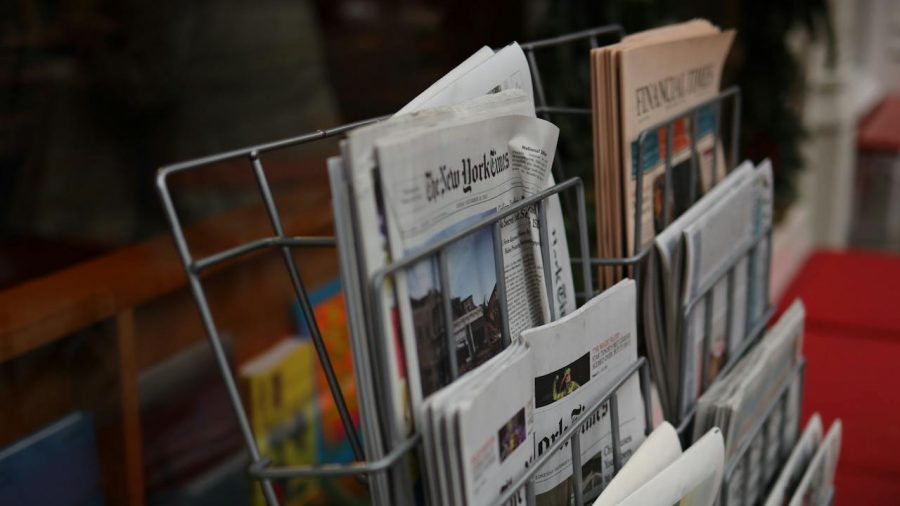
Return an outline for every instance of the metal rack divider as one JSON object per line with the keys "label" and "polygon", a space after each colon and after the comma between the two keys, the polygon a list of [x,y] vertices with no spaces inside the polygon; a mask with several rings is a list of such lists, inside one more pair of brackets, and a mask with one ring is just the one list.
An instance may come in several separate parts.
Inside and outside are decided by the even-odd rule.
{"label": "metal rack divider", "polygon": [[[334,237],[293,237],[286,235],[269,185],[262,159],[263,154],[340,135],[352,129],[383,119],[375,118],[277,141],[166,166],[159,170],[156,183],[192,295],[196,303],[251,458],[250,475],[259,480],[268,504],[279,504],[270,480],[304,477],[370,476],[400,470],[398,465],[422,440],[417,432],[398,444],[377,460],[366,460],[312,310],[308,295],[291,252],[291,248],[336,246]],[[271,461],[260,455],[201,281],[201,273],[215,266],[270,247],[280,250],[296,298],[309,327],[312,341],[357,461],[353,463],[271,468]],[[172,175],[225,161],[246,159],[253,173],[273,231],[272,236],[248,242],[196,260],[191,253],[168,186],[168,178]],[[553,168],[559,184],[537,195],[517,203],[415,256],[397,260],[370,279],[367,295],[377,302],[381,295],[380,286],[391,276],[430,255],[442,257],[441,253],[450,243],[485,226],[494,226],[502,218],[536,204],[543,216],[545,198],[573,188],[576,193],[575,203],[567,206],[570,216],[577,216],[581,257],[571,259],[583,272],[586,299],[593,295],[592,276],[596,266],[633,266],[639,293],[642,287],[639,266],[650,249],[640,245],[643,170],[637,170],[635,254],[629,258],[592,258],[589,253],[583,186],[579,178],[566,179],[562,162],[557,154]],[[734,86],[684,113],[643,131],[638,138],[637,166],[642,167],[643,147],[648,137],[664,127],[667,131],[664,199],[668,221],[673,125],[679,120],[690,117],[695,129],[701,108],[711,106],[715,109],[715,137],[717,141],[721,106],[728,98],[733,101],[730,167],[736,166],[739,133],[740,91]],[[535,93],[536,112],[544,118],[555,114],[590,116],[591,109],[548,105],[534,50],[587,40],[591,47],[598,47],[598,38],[611,35],[622,37],[622,27],[611,25],[521,45],[530,64]],[[580,468],[579,429],[590,416],[584,416],[581,423],[573,424],[548,452],[506,490],[498,504],[510,500],[524,489],[526,503],[534,504],[534,474],[543,462],[571,440],[573,468]],[[634,374],[639,373],[648,431],[651,427],[649,364],[642,356],[587,412],[591,415],[608,402],[611,418],[617,418],[616,390]],[[771,312],[769,306],[744,343],[744,349],[730,358],[726,370],[758,339]],[[617,423],[611,429],[614,472],[622,466]],[[699,167],[695,131],[691,138],[693,175]],[[678,427],[683,437],[692,414]],[[754,245],[772,232],[767,229]],[[546,234],[545,221],[540,219],[542,233]],[[502,258],[495,267],[502,274]],[[733,265],[724,274],[729,276]]]}

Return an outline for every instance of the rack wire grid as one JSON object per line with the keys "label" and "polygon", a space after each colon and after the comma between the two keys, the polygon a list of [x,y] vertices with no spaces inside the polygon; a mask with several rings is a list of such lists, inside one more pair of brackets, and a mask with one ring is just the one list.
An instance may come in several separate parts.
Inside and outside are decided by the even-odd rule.
{"label": "rack wire grid", "polygon": [[[259,480],[268,503],[273,506],[279,504],[270,480],[300,477],[333,477],[354,475],[383,480],[388,473],[400,474],[411,488],[406,458],[418,447],[422,436],[415,434],[387,449],[381,458],[367,460],[342,393],[313,313],[309,297],[291,252],[295,248],[334,248],[334,237],[294,237],[286,235],[268,181],[262,158],[265,154],[337,136],[356,128],[384,118],[375,118],[162,167],[157,175],[157,187],[188,282],[251,458],[249,474]],[[280,250],[295,297],[308,326],[317,356],[357,460],[351,463],[275,468],[259,451],[201,281],[201,274],[216,266],[264,249]],[[200,258],[194,258],[186,241],[184,230],[169,190],[168,179],[171,175],[213,165],[221,161],[247,160],[253,174],[274,234]],[[583,185],[579,178],[567,179],[558,155],[554,163],[554,172],[560,184],[520,202],[413,257],[399,259],[380,271],[368,282],[367,293],[377,305],[386,279],[425,257],[432,256],[445,266],[443,251],[449,244],[485,226],[493,226],[496,239],[500,219],[531,206],[538,206],[543,239],[547,232],[544,219],[546,198],[567,191],[575,192],[575,201],[567,206],[578,219],[578,235],[581,257],[572,259],[582,272],[585,299],[594,295],[592,277],[596,266],[619,266],[632,268],[639,292],[642,261],[650,249],[639,244],[641,220],[643,171],[637,171],[635,255],[629,258],[596,258],[589,255]],[[732,117],[730,166],[736,166],[740,120],[740,91],[735,86],[681,114],[643,131],[638,138],[638,167],[642,166],[643,144],[660,129],[666,130],[664,200],[668,219],[671,187],[671,161],[673,128],[677,121],[689,118],[695,129],[701,108],[712,107],[715,112],[714,135],[718,135],[722,104],[731,99]],[[599,38],[609,36],[620,38],[624,33],[620,26],[606,26],[521,45],[529,61],[535,92],[536,113],[546,118],[557,114],[590,116],[590,109],[548,105],[534,51],[563,44],[588,42],[591,48],[598,47]],[[587,411],[590,416],[607,403],[613,421],[617,415],[616,390],[631,375],[639,372],[648,430],[652,427],[650,403],[648,362],[642,357]],[[542,466],[539,458],[533,466],[509,487],[497,503],[501,505],[524,490],[527,504],[534,504],[533,474]],[[580,467],[579,424],[573,424],[544,457],[548,457],[571,440],[573,466]],[[754,325],[741,351],[732,355],[723,371],[723,375],[759,337],[771,313],[770,306]],[[412,500],[411,489],[401,499],[371,490],[375,504],[406,503]],[[611,431],[615,473],[622,466],[617,423],[613,422]],[[735,289],[731,282],[738,257],[714,277],[717,281],[728,275],[730,292]],[[698,169],[697,130],[691,138],[692,178]],[[378,356],[384,356],[383,339],[373,334],[369,340]],[[711,286],[690,304],[702,302],[712,309]],[[685,438],[693,416],[691,412],[679,425],[679,433]],[[771,235],[770,228],[753,241],[751,249]],[[574,473],[576,495],[581,495],[580,473]],[[729,321],[734,298],[729,296]],[[542,247],[546,258],[547,240],[542,240]],[[502,258],[495,267],[502,273]],[[707,310],[707,330],[712,312]],[[709,364],[703,362],[703,378]],[[444,296],[444,311],[450,303]],[[368,329],[379,328],[369,321]]]}
{"label": "rack wire grid", "polygon": [[[719,495],[719,505],[728,506],[732,503],[745,504],[745,500],[733,500],[733,498],[744,498],[752,495],[751,489],[764,490],[768,483],[764,466],[759,465],[760,471],[756,477],[756,483],[752,482],[749,471],[755,463],[752,448],[773,449],[778,453],[777,462],[783,462],[793,448],[793,440],[787,446],[782,439],[776,444],[768,440],[770,436],[767,426],[778,410],[782,410],[780,418],[775,419],[780,422],[776,435],[780,437],[788,431],[789,418],[784,413],[791,409],[790,388],[793,382],[789,381],[783,384],[764,409],[764,415],[754,422],[740,446],[726,465],[723,476],[723,482]],[[791,375],[796,377],[799,383],[795,409],[797,414],[795,421],[799,424],[799,415],[802,402],[803,385],[805,374],[805,360],[801,359],[791,371]],[[794,434],[798,434],[798,426],[790,428]]]}

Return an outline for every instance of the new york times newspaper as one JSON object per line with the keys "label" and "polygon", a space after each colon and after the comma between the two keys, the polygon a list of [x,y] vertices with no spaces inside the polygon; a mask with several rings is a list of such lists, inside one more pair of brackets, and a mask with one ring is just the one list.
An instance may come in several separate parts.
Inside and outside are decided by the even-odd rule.
{"label": "new york times newspaper", "polygon": [[[432,128],[384,138],[376,142],[385,223],[391,257],[398,258],[412,254],[458,232],[512,204],[549,188],[552,184],[550,173],[559,129],[547,121],[525,116],[507,116],[439,124]],[[467,373],[501,351],[507,345],[502,338],[502,318],[494,256],[493,228],[488,225],[463,237],[445,250],[449,286],[440,286],[439,264],[433,257],[421,261],[396,277],[397,306],[403,339],[414,417],[419,417],[422,400],[451,382],[450,357],[455,357],[459,374]],[[549,318],[549,303],[557,304],[557,314],[567,314],[574,309],[574,290],[558,197],[548,199],[548,232],[553,269],[552,294],[546,294],[543,276],[538,215],[533,207],[502,221],[500,235],[510,334],[515,340],[523,330],[545,323]],[[451,300],[452,338],[447,339],[442,302],[445,291]]]}
{"label": "new york times newspaper", "polygon": [[[568,316],[549,324],[523,332],[522,336],[535,352],[535,417],[534,456],[539,459],[571,425],[583,420],[588,407],[599,400],[622,373],[637,360],[637,347],[634,281],[624,280],[602,293]],[[590,416],[580,435],[583,495],[586,502],[596,498],[613,477],[613,456],[608,402]],[[574,496],[572,473],[571,450],[567,443],[550,461],[535,473],[536,502],[541,505],[571,504]],[[638,374],[634,374],[617,390],[618,398],[621,454],[626,461],[644,440],[645,424]]]}
{"label": "new york times newspaper", "polygon": [[[513,347],[518,349],[492,370],[484,371],[486,379],[450,401],[454,404],[450,426],[455,436],[456,443],[454,447],[460,472],[459,480],[461,487],[458,504],[476,505],[493,503],[505,491],[508,486],[525,472],[532,458],[534,423],[534,405],[532,392],[529,383],[534,373],[533,353],[524,345],[520,343]],[[524,501],[523,495],[517,500]]]}

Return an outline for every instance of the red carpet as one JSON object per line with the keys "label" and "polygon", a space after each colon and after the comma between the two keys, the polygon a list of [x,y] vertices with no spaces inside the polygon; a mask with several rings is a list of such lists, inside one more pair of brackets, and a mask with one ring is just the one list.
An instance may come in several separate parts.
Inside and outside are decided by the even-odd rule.
{"label": "red carpet", "polygon": [[900,256],[857,252],[819,252],[812,256],[779,302],[779,311],[784,310],[795,297],[803,298],[807,312],[804,352],[807,359],[803,405],[803,423],[815,411],[821,413],[826,429],[836,417],[843,419],[843,441],[837,473],[835,505],[874,504],[900,504],[900,367]]}

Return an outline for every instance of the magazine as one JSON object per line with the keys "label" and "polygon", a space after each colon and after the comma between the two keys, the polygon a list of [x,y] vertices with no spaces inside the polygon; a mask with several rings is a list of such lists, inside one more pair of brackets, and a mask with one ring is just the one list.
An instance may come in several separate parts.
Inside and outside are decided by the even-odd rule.
{"label": "magazine", "polygon": [[[535,369],[534,385],[535,403],[535,458],[539,458],[570,425],[579,421],[581,412],[599,400],[611,386],[637,359],[635,300],[635,286],[633,280],[624,280],[592,299],[576,311],[557,321],[522,332],[522,338],[534,349]],[[582,466],[583,499],[592,502],[613,477],[609,408],[605,406],[595,413],[581,432],[580,443]],[[634,374],[625,381],[617,392],[619,415],[620,454],[625,462],[644,439],[646,425],[638,375]],[[571,453],[566,446],[534,474],[537,504],[570,504],[574,495],[572,474]]]}

